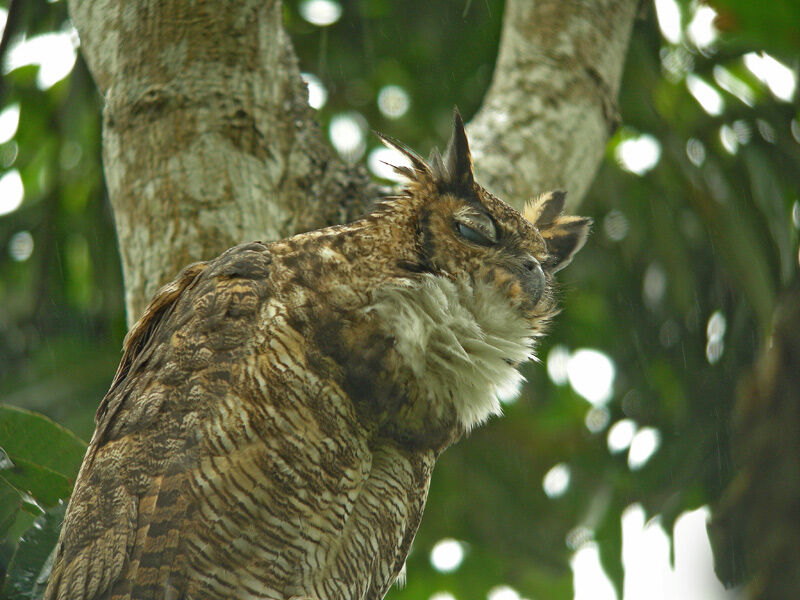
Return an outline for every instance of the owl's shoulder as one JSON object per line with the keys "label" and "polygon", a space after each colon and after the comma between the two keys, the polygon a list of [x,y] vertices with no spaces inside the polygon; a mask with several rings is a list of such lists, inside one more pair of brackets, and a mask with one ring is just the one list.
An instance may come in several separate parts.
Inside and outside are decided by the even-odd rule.
{"label": "owl's shoulder", "polygon": [[102,442],[118,436],[158,409],[151,401],[168,396],[170,389],[184,386],[190,373],[211,378],[218,376],[245,351],[257,323],[253,316],[273,294],[270,279],[271,254],[268,245],[252,242],[234,247],[213,259],[188,265],[175,278],[158,291],[127,335],[123,344],[123,355],[111,386],[96,412],[97,429],[93,441]]}

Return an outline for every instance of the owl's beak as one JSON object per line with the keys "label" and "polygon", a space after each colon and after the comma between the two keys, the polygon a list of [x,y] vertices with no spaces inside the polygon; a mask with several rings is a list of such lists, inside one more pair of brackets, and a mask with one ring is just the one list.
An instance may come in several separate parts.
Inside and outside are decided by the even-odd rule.
{"label": "owl's beak", "polygon": [[539,262],[534,257],[529,257],[523,262],[524,270],[521,280],[522,287],[532,305],[536,306],[545,291],[546,281],[545,275]]}

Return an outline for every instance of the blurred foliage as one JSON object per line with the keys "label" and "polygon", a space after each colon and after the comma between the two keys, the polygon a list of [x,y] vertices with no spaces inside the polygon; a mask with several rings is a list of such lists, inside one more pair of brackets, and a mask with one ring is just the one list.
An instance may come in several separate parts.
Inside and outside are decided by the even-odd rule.
{"label": "blurred foliage", "polygon": [[709,530],[713,538],[740,537],[748,549],[748,565],[750,574],[746,598],[795,598],[800,587],[800,571],[795,567],[800,561],[800,520],[796,514],[800,493],[800,404],[797,400],[800,387],[800,302],[800,281],[782,296],[775,314],[775,323],[769,343],[762,348],[755,366],[742,377],[732,415],[733,450],[738,467],[733,480],[716,506]]}
{"label": "blurred foliage", "polygon": [[[800,15],[797,0],[775,0],[768,9],[747,0],[714,0],[720,36],[712,45],[697,48],[684,33],[700,4],[680,0],[684,37],[675,45],[662,38],[653,9],[646,2],[633,35],[620,100],[624,124],[608,144],[607,159],[580,211],[595,218],[595,232],[575,263],[562,274],[564,310],[539,354],[545,362],[555,343],[567,349],[594,348],[612,357],[616,370],[612,400],[590,413],[594,432],[584,424],[592,407],[567,384],[552,382],[543,365],[530,365],[521,398],[506,407],[506,417],[489,424],[443,456],[434,476],[428,507],[410,558],[407,587],[391,591],[391,598],[424,598],[434,591],[449,591],[462,600],[484,598],[491,587],[507,583],[529,597],[564,599],[573,597],[568,557],[587,538],[597,542],[605,569],[619,585],[622,577],[620,515],[631,503],[642,503],[649,516],[659,515],[667,532],[683,511],[716,502],[733,474],[728,428],[736,383],[769,330],[777,295],[797,278],[800,171],[798,104],[781,100],[743,64],[744,54],[764,50],[796,70]],[[42,412],[88,440],[93,413],[114,373],[124,332],[123,291],[110,211],[104,192],[100,159],[100,99],[80,57],[69,77],[44,90],[36,85],[37,66],[23,66],[3,75],[0,110],[18,103],[21,115],[15,136],[0,145],[0,175],[18,169],[25,189],[23,205],[0,219],[0,397],[4,403]],[[322,28],[304,21],[297,2],[286,2],[285,19],[305,71],[319,77],[329,95],[318,116],[325,127],[336,114],[359,113],[369,127],[400,138],[424,154],[447,137],[453,104],[467,117],[477,109],[491,77],[502,20],[502,0],[437,3],[345,0],[340,21]],[[12,565],[6,592],[15,594],[39,575],[43,531],[55,534],[50,506],[57,510],[63,482],[36,496],[37,485],[8,477],[0,470],[0,579]],[[641,469],[630,469],[624,452],[610,453],[606,438],[609,427],[623,418],[660,432],[660,447]],[[5,55],[22,38],[64,29],[67,19],[65,2],[22,2]],[[619,159],[625,144],[643,134],[656,138],[661,156],[652,170],[640,176],[625,169]],[[72,480],[77,462],[52,465],[39,456],[14,455],[13,434],[0,426],[0,459]],[[430,548],[441,538],[461,540],[467,552],[463,563],[454,573],[438,573],[429,563]],[[389,84],[403,87],[412,102],[407,112],[394,120],[380,112],[375,98]],[[702,78],[724,102],[718,114],[708,114],[687,89],[686,75]],[[548,498],[541,487],[544,473],[560,462],[571,468],[569,487],[562,497]],[[740,578],[738,548],[728,539],[717,571],[727,581]],[[61,442],[78,452],[61,431],[37,421],[41,438],[56,452]],[[35,245],[30,256],[21,260],[13,241],[19,232],[29,232]],[[708,326],[715,312],[724,319],[724,331],[711,331]]]}
{"label": "blurred foliage", "polygon": [[0,540],[4,540],[0,551],[4,569],[8,571],[8,576],[3,583],[2,591],[8,597],[24,597],[31,592],[45,561],[53,548],[65,507],[86,450],[86,444],[69,431],[42,415],[12,406],[0,405]]}

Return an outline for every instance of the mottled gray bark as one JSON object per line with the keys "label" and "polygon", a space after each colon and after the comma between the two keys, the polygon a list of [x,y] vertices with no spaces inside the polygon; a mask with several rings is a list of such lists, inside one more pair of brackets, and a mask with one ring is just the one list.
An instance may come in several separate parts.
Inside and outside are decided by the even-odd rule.
{"label": "mottled gray bark", "polygon": [[468,127],[476,168],[476,179],[504,199],[520,208],[534,194],[553,189],[568,190],[568,205],[574,208],[585,195],[603,155],[606,141],[619,122],[616,100],[631,30],[639,0],[507,0],[499,52],[492,83],[480,110]]}
{"label": "mottled gray bark", "polygon": [[[172,0],[70,0],[70,12],[80,35],[83,53],[105,100],[103,148],[106,179],[115,217],[123,268],[129,325],[139,316],[152,293],[188,263],[208,258],[241,241],[278,239],[289,234],[353,218],[380,192],[362,170],[348,167],[328,150],[309,107],[294,51],[281,22],[280,0],[240,0],[236,2]],[[607,136],[616,123],[615,99],[637,0],[587,0],[583,2],[509,0],[495,76],[483,106],[470,128],[479,179],[518,207],[534,193],[558,186],[570,190],[573,203],[584,194],[602,155]]]}
{"label": "mottled gray bark", "polygon": [[208,0],[70,0],[70,12],[80,36],[83,54],[104,97],[103,158],[110,200],[113,207],[123,267],[129,325],[136,320],[154,291],[190,262],[209,258],[240,241],[277,239],[296,232],[348,220],[363,210],[366,199],[378,196],[377,187],[369,181],[365,171],[346,167],[325,145],[309,105],[294,51],[281,23],[281,3],[277,0],[241,0],[233,3]]}

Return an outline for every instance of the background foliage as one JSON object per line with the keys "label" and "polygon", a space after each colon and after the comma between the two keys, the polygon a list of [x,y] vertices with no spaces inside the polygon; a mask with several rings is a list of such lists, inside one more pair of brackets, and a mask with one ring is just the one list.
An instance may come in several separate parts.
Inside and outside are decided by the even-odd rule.
{"label": "background foliage", "polygon": [[[409,562],[409,583],[390,597],[421,598],[444,589],[463,599],[482,598],[499,583],[512,585],[524,595],[553,599],[573,597],[568,557],[584,540],[595,539],[606,571],[620,584],[620,513],[633,502],[641,503],[649,516],[659,514],[667,532],[682,511],[717,502],[733,471],[728,431],[736,384],[767,334],[777,298],[797,277],[800,173],[800,129],[796,92],[788,98],[748,69],[742,56],[763,50],[796,70],[800,37],[800,4],[793,0],[774,0],[768,10],[747,0],[716,0],[718,38],[708,44],[686,32],[703,5],[681,0],[679,38],[665,39],[652,6],[644,2],[633,36],[619,103],[624,124],[608,144],[607,158],[580,212],[595,217],[595,232],[576,262],[564,274],[564,310],[540,355],[548,365],[531,365],[521,397],[505,408],[507,413],[443,456],[434,479],[426,515]],[[92,415],[116,368],[125,327],[119,262],[100,164],[100,98],[80,57],[69,76],[48,87],[37,64],[9,69],[15,43],[69,28],[65,3],[33,0],[18,5],[4,57],[0,112],[16,104],[20,112],[15,133],[0,144],[0,179],[16,169],[24,187],[24,203],[0,219],[0,400],[0,518],[0,576],[9,597],[25,597],[33,588],[83,452],[93,429]],[[328,93],[318,114],[324,126],[340,115],[406,141],[424,154],[446,138],[454,103],[467,119],[478,107],[491,77],[502,19],[503,1],[444,3],[347,0],[339,21],[324,28],[302,18],[300,2],[286,2],[285,17],[304,71],[316,75]],[[591,405],[559,376],[557,358],[580,348],[598,349],[612,359],[616,375],[610,400]],[[656,434],[658,448],[641,468],[631,469],[625,452],[609,452],[608,429],[624,418]],[[442,538],[460,539],[467,555],[461,568],[450,575],[431,568],[428,551]],[[411,102],[405,114],[391,119],[375,100],[386,85],[400,86]],[[559,462],[570,469],[569,487],[559,498],[549,498],[543,490],[542,477]],[[719,571],[723,578],[737,578],[735,541],[726,538]],[[712,90],[699,93],[697,78]],[[367,153],[378,142],[367,136]]]}

